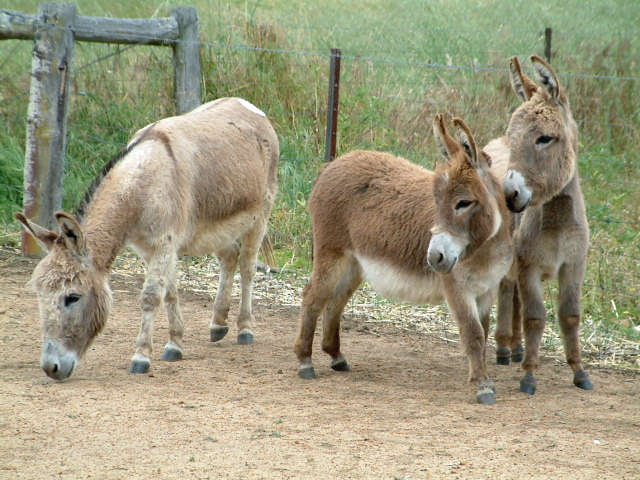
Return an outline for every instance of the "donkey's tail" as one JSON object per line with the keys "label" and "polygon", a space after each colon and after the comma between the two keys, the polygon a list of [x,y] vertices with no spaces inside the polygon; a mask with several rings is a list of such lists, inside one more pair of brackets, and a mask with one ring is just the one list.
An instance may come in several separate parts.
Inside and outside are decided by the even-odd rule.
{"label": "donkey's tail", "polygon": [[269,235],[269,234],[265,232],[260,249],[265,258],[266,264],[264,264],[261,262],[257,262],[257,269],[266,273],[270,272],[279,273],[280,270],[277,265]]}

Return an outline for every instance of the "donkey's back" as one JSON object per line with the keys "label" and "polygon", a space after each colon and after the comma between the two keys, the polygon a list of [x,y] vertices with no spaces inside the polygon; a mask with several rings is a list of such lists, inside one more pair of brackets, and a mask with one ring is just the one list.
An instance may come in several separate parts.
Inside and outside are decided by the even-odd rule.
{"label": "donkey's back", "polygon": [[276,174],[279,151],[276,133],[264,113],[244,100],[235,98],[223,98],[203,105],[188,114],[164,119],[139,130],[128,145],[131,151],[112,174],[122,179],[109,182],[112,188],[119,189],[131,182],[131,204],[140,207],[139,217],[128,236],[128,240],[144,256],[147,250],[153,250],[157,242],[163,243],[170,234],[180,255],[198,255],[212,252],[217,253],[241,236],[254,222],[255,218],[267,215],[277,192]]}

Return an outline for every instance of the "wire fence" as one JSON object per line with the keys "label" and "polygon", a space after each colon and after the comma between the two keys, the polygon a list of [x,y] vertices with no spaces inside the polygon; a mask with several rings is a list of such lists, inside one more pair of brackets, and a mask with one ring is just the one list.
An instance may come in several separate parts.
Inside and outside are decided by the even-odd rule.
{"label": "wire fence", "polygon": [[[343,138],[342,148],[384,148],[412,159],[425,156],[425,141],[412,139],[431,135],[423,122],[428,114],[439,110],[473,119],[491,119],[491,136],[503,131],[517,101],[502,92],[487,92],[486,79],[508,86],[507,68],[488,64],[421,61],[400,58],[400,54],[415,55],[415,51],[348,49],[342,57],[341,123],[350,125],[343,130],[338,126],[338,136]],[[101,146],[99,151],[117,153],[135,130],[159,118],[173,113],[171,101],[172,75],[156,66],[170,64],[172,58],[163,50],[136,44],[119,47],[92,44],[76,51],[73,100],[69,124],[71,154],[77,154],[74,139]],[[295,124],[288,138],[283,138],[282,162],[308,169],[310,164],[322,160],[329,53],[297,48],[283,41],[281,46],[276,45],[257,45],[249,43],[199,42],[200,51],[211,70],[203,72],[206,100],[213,100],[209,95],[221,93],[260,98],[270,93],[260,79],[269,77],[267,70],[244,79],[232,73],[269,67],[259,63],[267,54],[272,63],[282,62],[284,75],[273,86],[285,100],[273,104],[263,101],[258,106],[279,123]],[[619,152],[613,160],[606,155],[588,159],[590,172],[581,176],[585,191],[603,189],[622,198],[610,203],[601,199],[587,203],[590,225],[596,229],[626,228],[624,235],[635,237],[628,242],[632,253],[612,249],[598,237],[592,241],[591,254],[613,258],[618,265],[634,265],[639,270],[640,205],[638,191],[640,175],[637,151]],[[26,107],[29,98],[30,62],[24,52],[29,42],[6,41],[0,47],[0,81],[9,87],[0,92],[0,111],[5,129],[21,142],[18,131],[25,129]],[[640,138],[638,114],[605,117],[596,107],[580,109],[574,113],[581,129],[594,129],[602,142],[613,135]],[[558,73],[561,82],[566,82],[570,99],[574,90],[596,92],[595,106],[599,89],[631,89],[638,93],[640,78],[623,72],[619,75],[563,71]],[[589,280],[585,287],[620,295],[630,305],[639,308],[637,277],[613,279],[608,285]],[[315,31],[359,31],[360,27],[311,25],[289,25],[282,23],[280,29]],[[388,118],[372,117],[373,104],[364,115],[351,98],[361,96],[363,103],[384,102]],[[116,101],[129,105],[127,122],[108,118],[107,106]],[[399,124],[403,126],[393,131],[409,138],[395,139],[374,132]],[[505,101],[484,103],[482,99],[488,95],[505,95]],[[288,97],[315,99],[302,105],[289,104]],[[20,190],[14,185],[4,183],[0,175],[0,189]],[[108,158],[95,159],[97,172]],[[314,73],[296,76],[292,72],[305,69]],[[98,120],[95,124],[88,121],[92,114]],[[461,94],[463,89],[471,89],[471,95]],[[145,40],[163,40],[149,35]],[[239,28],[233,24],[227,24],[226,29]],[[154,75],[149,89],[149,72]],[[452,33],[461,33],[454,29],[445,29]],[[226,68],[230,73],[220,74]]]}

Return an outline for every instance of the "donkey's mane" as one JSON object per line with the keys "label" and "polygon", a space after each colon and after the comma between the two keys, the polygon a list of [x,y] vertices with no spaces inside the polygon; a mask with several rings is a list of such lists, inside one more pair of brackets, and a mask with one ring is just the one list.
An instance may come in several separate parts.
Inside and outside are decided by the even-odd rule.
{"label": "donkey's mane", "polygon": [[112,170],[117,163],[121,160],[139,143],[140,139],[137,139],[115,155],[103,168],[101,172],[96,176],[90,186],[86,191],[82,200],[73,213],[78,222],[82,223],[89,205],[95,193],[108,173]]}

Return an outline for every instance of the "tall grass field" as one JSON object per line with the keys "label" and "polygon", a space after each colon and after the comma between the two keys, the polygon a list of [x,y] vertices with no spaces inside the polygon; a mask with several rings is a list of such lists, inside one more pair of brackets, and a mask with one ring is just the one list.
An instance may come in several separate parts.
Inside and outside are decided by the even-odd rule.
{"label": "tall grass field", "polygon": [[[338,154],[357,148],[385,150],[431,168],[438,156],[430,125],[435,113],[463,117],[481,145],[504,133],[511,113],[520,103],[510,86],[507,73],[509,58],[517,54],[526,72],[532,74],[528,56],[544,53],[544,28],[553,28],[551,63],[568,93],[580,133],[580,172],[591,232],[587,277],[583,289],[584,339],[603,351],[619,343],[637,345],[640,340],[640,12],[640,2],[604,0],[511,1],[413,0],[398,2],[365,0],[357,2],[290,0],[238,1],[191,1],[198,10],[203,102],[224,96],[241,96],[267,112],[280,137],[279,196],[272,214],[269,230],[280,266],[306,276],[310,270],[310,228],[306,204],[312,182],[324,159],[330,49],[342,49]],[[171,48],[158,47],[76,43],[64,186],[64,209],[72,210],[95,175],[138,128],[175,113]],[[10,214],[22,208],[23,170],[32,42],[21,40],[0,40],[0,241],[15,245],[19,229]],[[78,15],[122,18],[168,17],[175,2],[77,0]],[[38,2],[14,0],[9,9],[35,15]],[[555,323],[555,282],[547,288],[550,323]],[[635,353],[622,349],[631,364],[640,365]]]}

